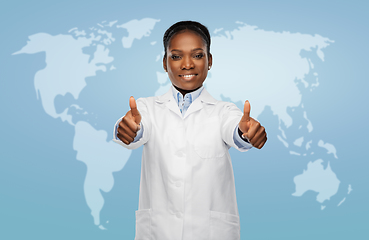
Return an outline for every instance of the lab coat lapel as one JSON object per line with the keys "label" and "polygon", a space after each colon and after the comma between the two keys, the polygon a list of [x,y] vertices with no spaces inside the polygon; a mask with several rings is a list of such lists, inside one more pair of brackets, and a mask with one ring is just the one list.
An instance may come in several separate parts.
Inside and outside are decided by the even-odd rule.
{"label": "lab coat lapel", "polygon": [[202,102],[201,102],[198,97],[189,107],[184,116],[185,119],[186,117],[194,112],[195,112],[203,108]]}
{"label": "lab coat lapel", "polygon": [[184,118],[185,118],[189,115],[201,109],[205,106],[208,111],[208,106],[211,106],[211,110],[213,110],[213,105],[218,101],[212,97],[207,91],[204,87],[199,97],[191,104],[189,108],[185,114]]}
{"label": "lab coat lapel", "polygon": [[[201,109],[205,106],[205,107],[208,112],[209,115],[214,108],[213,107],[217,101],[217,100],[212,97],[207,91],[204,87],[202,92],[198,98],[191,104],[184,117],[185,118],[189,115]],[[182,118],[182,115],[177,104],[176,103],[173,95],[171,87],[165,94],[160,96],[156,99],[156,103],[159,104],[163,104],[174,113],[180,117]]]}
{"label": "lab coat lapel", "polygon": [[173,89],[169,88],[169,92],[168,90],[164,95],[159,96],[156,101],[157,104],[161,104],[165,106],[170,110],[177,115],[182,118],[182,116],[178,106],[175,102],[175,100],[173,96],[172,90]]}

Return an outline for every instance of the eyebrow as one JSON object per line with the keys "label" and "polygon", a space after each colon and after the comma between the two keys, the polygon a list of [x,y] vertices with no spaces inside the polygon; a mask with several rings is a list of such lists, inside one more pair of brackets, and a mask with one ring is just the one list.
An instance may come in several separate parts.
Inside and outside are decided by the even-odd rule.
{"label": "eyebrow", "polygon": [[[190,51],[192,51],[192,52],[200,50],[205,51],[204,49],[200,48],[196,48]],[[177,49],[172,49],[171,52],[175,51],[179,52],[183,52],[181,50]]]}

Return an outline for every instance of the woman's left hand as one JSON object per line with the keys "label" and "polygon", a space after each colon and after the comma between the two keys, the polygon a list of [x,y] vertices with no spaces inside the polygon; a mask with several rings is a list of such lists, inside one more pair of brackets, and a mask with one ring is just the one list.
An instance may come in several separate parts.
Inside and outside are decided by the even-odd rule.
{"label": "woman's left hand", "polygon": [[249,101],[247,100],[244,105],[244,113],[239,123],[239,129],[241,130],[243,134],[242,136],[247,138],[254,148],[255,147],[261,149],[264,145],[267,140],[267,135],[265,129],[259,122],[254,119],[250,117],[250,109],[251,107]]}

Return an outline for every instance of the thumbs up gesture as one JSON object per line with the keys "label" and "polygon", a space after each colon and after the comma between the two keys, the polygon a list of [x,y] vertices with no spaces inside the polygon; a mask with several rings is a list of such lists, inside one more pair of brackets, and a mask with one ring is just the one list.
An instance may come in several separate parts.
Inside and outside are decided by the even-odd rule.
{"label": "thumbs up gesture", "polygon": [[257,148],[260,149],[262,148],[267,140],[265,129],[259,122],[254,119],[250,117],[250,109],[251,107],[249,101],[247,100],[244,105],[244,112],[242,117],[239,123],[239,128],[242,132],[243,134],[242,136],[247,138],[252,145]]}
{"label": "thumbs up gesture", "polygon": [[130,109],[122,119],[123,120],[119,123],[117,137],[123,142],[128,145],[132,142],[133,142],[137,134],[137,132],[140,128],[141,116],[137,108],[136,102],[134,98],[131,96],[129,100]]}

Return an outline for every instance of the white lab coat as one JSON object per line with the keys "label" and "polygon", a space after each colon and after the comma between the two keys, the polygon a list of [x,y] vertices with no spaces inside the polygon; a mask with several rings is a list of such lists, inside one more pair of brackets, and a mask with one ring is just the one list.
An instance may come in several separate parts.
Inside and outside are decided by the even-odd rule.
{"label": "white lab coat", "polygon": [[134,149],[144,145],[143,149],[139,201],[139,206],[136,212],[136,240],[240,240],[240,224],[236,196],[233,170],[228,148],[233,147],[242,151],[248,151],[244,149],[239,149],[233,139],[233,133],[243,114],[234,104],[215,100],[205,89],[191,105],[183,118],[170,89],[166,94],[158,97],[141,98],[137,100],[137,106],[142,118],[142,124],[144,129],[142,138],[137,142],[127,145],[119,140],[114,141],[129,149]]}

